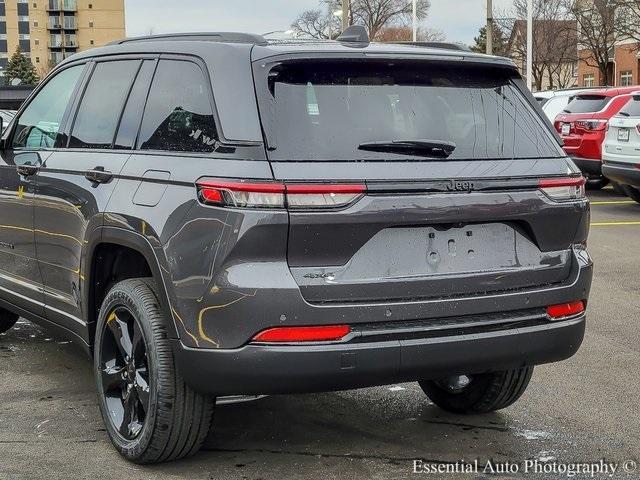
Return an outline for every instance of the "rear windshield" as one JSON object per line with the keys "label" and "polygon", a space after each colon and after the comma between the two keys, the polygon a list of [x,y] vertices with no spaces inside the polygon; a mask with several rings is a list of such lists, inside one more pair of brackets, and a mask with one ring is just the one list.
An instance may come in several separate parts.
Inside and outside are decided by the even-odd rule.
{"label": "rear windshield", "polygon": [[597,95],[579,95],[574,98],[567,106],[564,111],[566,113],[587,113],[598,112],[604,109],[609,99],[609,97]]}
{"label": "rear windshield", "polygon": [[433,159],[427,154],[415,156],[400,152],[365,151],[358,147],[369,142],[418,141],[451,142],[456,145],[448,160],[495,159],[520,159],[562,156],[560,148],[532,106],[519,90],[506,70],[491,70],[425,62],[401,62],[393,63],[369,60],[362,62],[292,62],[279,65],[270,71],[268,101],[262,100],[262,115],[272,160],[406,160]]}
{"label": "rear windshield", "polygon": [[626,114],[626,116],[640,117],[640,97],[632,97],[628,102],[620,111],[621,114]]}
{"label": "rear windshield", "polygon": [[[406,153],[364,151],[358,146],[372,142],[409,141],[426,140],[456,144],[448,160],[475,159],[520,159],[563,156],[560,148],[532,106],[513,82],[509,71],[429,62],[388,62],[367,60],[362,62],[308,61],[290,62],[278,65],[269,72],[268,81],[269,92],[261,100],[261,113],[272,160],[280,161],[291,160],[419,160],[421,156],[410,156]],[[422,154],[425,161],[432,158],[427,154]]]}

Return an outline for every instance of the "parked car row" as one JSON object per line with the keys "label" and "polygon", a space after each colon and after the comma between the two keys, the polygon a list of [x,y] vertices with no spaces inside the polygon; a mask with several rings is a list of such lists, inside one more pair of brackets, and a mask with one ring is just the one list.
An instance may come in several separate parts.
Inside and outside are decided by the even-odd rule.
{"label": "parked car row", "polygon": [[627,195],[640,203],[640,86],[625,87],[588,89],[573,89],[550,92],[540,92],[535,95],[547,117],[552,121],[556,130],[564,142],[564,150],[575,162],[587,179],[587,188],[598,189],[612,182],[616,190]]}

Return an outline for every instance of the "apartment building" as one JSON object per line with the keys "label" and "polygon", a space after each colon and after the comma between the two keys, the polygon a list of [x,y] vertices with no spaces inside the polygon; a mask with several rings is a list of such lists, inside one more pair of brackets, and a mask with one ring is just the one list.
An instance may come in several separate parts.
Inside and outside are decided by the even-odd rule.
{"label": "apartment building", "polygon": [[125,37],[125,25],[124,0],[0,0],[0,77],[10,57],[19,45],[24,54],[30,57],[39,74],[44,75],[56,64],[76,52],[103,45],[111,41]]}
{"label": "apartment building", "polygon": [[[640,43],[630,40],[619,42],[614,48],[611,56],[611,60],[607,67],[607,73],[609,86],[630,86],[640,84]],[[605,81],[600,71],[595,65],[590,50],[581,50],[579,54],[582,60],[580,63],[578,71],[578,80],[579,86],[591,87],[596,86],[604,86]]]}

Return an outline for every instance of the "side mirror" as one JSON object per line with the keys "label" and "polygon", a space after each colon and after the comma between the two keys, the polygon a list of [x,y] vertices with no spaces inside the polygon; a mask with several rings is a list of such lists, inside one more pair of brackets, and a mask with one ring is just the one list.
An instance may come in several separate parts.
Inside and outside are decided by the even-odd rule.
{"label": "side mirror", "polygon": [[19,152],[14,155],[13,159],[16,166],[28,166],[39,167],[43,164],[39,152]]}

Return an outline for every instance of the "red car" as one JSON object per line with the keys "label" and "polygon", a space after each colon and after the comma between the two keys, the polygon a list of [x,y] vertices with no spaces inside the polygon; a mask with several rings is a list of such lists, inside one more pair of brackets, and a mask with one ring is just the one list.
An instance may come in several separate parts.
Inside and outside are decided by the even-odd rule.
{"label": "red car", "polygon": [[602,146],[610,118],[617,114],[631,97],[632,93],[640,91],[640,85],[632,87],[606,88],[577,95],[555,119],[554,126],[563,139],[565,151],[588,178],[588,186],[592,188],[602,188],[609,182],[602,174]]}

